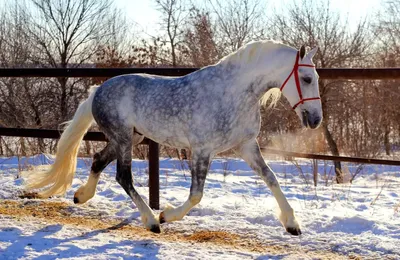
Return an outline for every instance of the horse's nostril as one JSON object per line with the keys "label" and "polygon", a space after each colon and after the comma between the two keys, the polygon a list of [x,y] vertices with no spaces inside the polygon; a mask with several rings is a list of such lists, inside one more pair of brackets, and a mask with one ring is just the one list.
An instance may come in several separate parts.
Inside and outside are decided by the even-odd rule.
{"label": "horse's nostril", "polygon": [[312,124],[310,126],[313,128],[315,128],[320,124],[321,120],[321,118],[317,117],[318,118],[314,118],[314,120],[310,122]]}

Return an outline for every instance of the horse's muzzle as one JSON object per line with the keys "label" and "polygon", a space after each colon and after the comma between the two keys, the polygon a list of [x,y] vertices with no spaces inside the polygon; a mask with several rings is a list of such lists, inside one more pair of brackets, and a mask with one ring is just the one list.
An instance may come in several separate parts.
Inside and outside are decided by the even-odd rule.
{"label": "horse's muzzle", "polygon": [[314,113],[309,113],[309,111],[305,110],[303,110],[302,113],[302,122],[304,126],[311,129],[315,129],[318,128],[321,123],[322,119],[323,118],[319,116]]}

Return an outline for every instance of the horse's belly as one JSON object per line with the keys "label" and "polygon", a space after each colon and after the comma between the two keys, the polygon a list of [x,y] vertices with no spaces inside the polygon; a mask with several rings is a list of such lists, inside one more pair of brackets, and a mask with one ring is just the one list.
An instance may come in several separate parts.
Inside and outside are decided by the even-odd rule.
{"label": "horse's belly", "polygon": [[188,148],[190,147],[188,139],[185,135],[183,131],[184,130],[176,129],[168,129],[168,130],[162,127],[158,128],[150,127],[146,127],[139,125],[135,125],[136,130],[148,138],[160,144],[169,146],[177,148]]}
{"label": "horse's belly", "polygon": [[166,136],[155,135],[153,136],[149,136],[147,137],[158,143],[164,145],[177,148],[190,148],[188,140],[185,138],[181,138]]}

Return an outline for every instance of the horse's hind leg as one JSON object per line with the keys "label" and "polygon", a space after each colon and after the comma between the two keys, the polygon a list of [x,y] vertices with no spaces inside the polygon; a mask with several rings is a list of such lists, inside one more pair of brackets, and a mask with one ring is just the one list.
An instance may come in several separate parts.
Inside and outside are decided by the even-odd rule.
{"label": "horse's hind leg", "polygon": [[207,173],[211,159],[211,154],[203,151],[199,152],[193,151],[191,172],[192,180],[189,197],[187,201],[179,207],[175,208],[169,205],[168,205],[160,215],[160,223],[169,222],[179,220],[183,218],[192,208],[200,202],[203,195],[203,191]]}
{"label": "horse's hind leg", "polygon": [[141,216],[142,222],[148,230],[156,233],[160,233],[160,229],[158,217],[155,216],[153,212],[140,195],[135,189],[133,185],[132,174],[131,170],[132,158],[132,136],[129,131],[119,132],[118,138],[117,157],[117,171],[116,180],[130,197],[138,208],[140,212]]}
{"label": "horse's hind leg", "polygon": [[116,151],[115,149],[116,145],[110,142],[103,150],[95,154],[93,158],[93,162],[91,167],[91,171],[87,183],[79,188],[74,195],[74,203],[78,203],[80,204],[84,203],[90,199],[94,196],[99,178],[101,173],[107,165],[116,159]]}

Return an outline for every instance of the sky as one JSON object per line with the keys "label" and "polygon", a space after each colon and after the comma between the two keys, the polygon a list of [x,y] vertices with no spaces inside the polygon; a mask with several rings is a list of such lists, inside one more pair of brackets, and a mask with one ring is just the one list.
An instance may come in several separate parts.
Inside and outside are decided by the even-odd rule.
{"label": "sky", "polygon": [[[160,15],[156,8],[155,0],[112,0],[116,7],[120,8],[126,16],[127,20],[133,25],[132,32],[141,32],[148,36],[155,36],[160,27]],[[345,16],[347,16],[349,21],[349,26],[355,28],[358,21],[364,17],[370,17],[380,9],[382,4],[381,3],[388,0],[330,0],[331,6],[333,10],[337,10]],[[273,10],[273,8],[280,9],[289,4],[296,2],[301,3],[303,0],[259,0],[262,2],[266,2],[269,10]],[[194,2],[200,6],[206,2],[205,0],[184,0],[190,2]],[[0,0],[0,6],[6,2],[12,2],[18,0]],[[218,0],[222,3],[226,1],[223,0]]]}
{"label": "sky", "polygon": [[[115,5],[121,8],[126,13],[127,19],[135,25],[139,31],[144,31],[151,35],[155,35],[159,27],[159,14],[156,9],[155,0],[114,0]],[[364,17],[373,15],[381,6],[381,2],[385,0],[331,0],[332,9],[337,10],[345,16],[347,15],[349,20],[349,26],[355,27],[358,21]],[[301,2],[301,0],[269,0],[267,4],[273,6],[278,9],[282,7],[286,4],[289,4],[293,2]],[[205,1],[194,0],[200,3]]]}

